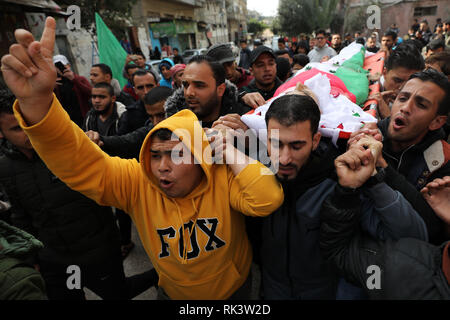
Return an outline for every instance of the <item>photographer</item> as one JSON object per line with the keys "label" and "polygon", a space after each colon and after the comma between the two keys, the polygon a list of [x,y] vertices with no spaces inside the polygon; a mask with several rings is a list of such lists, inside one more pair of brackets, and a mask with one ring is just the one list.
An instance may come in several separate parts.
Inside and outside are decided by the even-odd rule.
{"label": "photographer", "polygon": [[57,74],[54,91],[57,97],[60,101],[64,101],[64,107],[70,117],[77,125],[81,127],[84,118],[90,108],[89,101],[91,93],[92,87],[87,79],[74,73],[71,69],[68,59],[62,55],[57,55],[53,57],[53,62],[56,66]]}

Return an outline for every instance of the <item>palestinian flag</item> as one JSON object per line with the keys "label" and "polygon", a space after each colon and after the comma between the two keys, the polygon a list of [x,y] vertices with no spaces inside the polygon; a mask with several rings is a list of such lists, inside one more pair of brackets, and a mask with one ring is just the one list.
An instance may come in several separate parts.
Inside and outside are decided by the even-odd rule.
{"label": "palestinian flag", "polygon": [[[319,129],[323,136],[330,137],[335,144],[339,138],[348,139],[351,133],[363,127],[365,123],[376,122],[376,115],[373,111],[377,107],[373,105],[373,101],[366,101],[370,93],[374,93],[380,88],[379,83],[370,83],[368,77],[369,73],[381,73],[384,61],[384,53],[377,54],[367,53],[361,44],[353,43],[341,51],[339,55],[324,63],[310,63],[298,72],[289,80],[278,88],[273,98],[263,105],[240,117],[249,128],[257,130],[258,137],[265,142],[266,137],[264,116],[266,112],[274,100],[294,90],[299,82],[307,86],[317,97],[321,111],[321,118]],[[363,110],[364,105],[369,113]]]}

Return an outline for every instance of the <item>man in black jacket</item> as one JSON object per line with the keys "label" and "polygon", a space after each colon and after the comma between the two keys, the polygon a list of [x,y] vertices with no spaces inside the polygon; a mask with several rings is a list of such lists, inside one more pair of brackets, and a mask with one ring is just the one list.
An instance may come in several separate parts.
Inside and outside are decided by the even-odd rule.
{"label": "man in black jacket", "polygon": [[[113,87],[109,84],[104,82],[99,82],[94,85],[91,96],[92,108],[87,114],[83,124],[83,131],[94,131],[104,136],[114,136],[118,134],[119,128],[119,122],[121,117],[126,111],[126,107],[121,103],[116,100]],[[131,240],[132,228],[132,221],[128,214],[121,210],[115,208],[115,214],[117,218],[119,226],[121,238],[121,247],[122,257],[125,259],[128,255],[135,245]]]}
{"label": "man in black jacket", "polygon": [[[35,152],[28,138],[19,125],[13,114],[12,105],[15,99],[10,90],[3,90],[0,94],[0,129],[2,141],[1,148],[3,154],[0,158],[0,180],[11,203],[11,220],[14,225],[35,235],[44,245],[35,262],[39,267],[46,284],[48,299],[84,299],[83,287],[89,288],[104,299],[130,299],[156,283],[157,276],[154,270],[126,279],[124,273],[120,251],[120,239],[110,207],[99,206],[93,201],[67,187],[64,183],[54,176]],[[68,278],[71,274],[67,273],[68,267],[74,265],[79,267],[81,279],[80,287],[70,289],[67,285]]]}
{"label": "man in black jacket", "polygon": [[[362,212],[358,195],[358,189],[370,176],[374,168],[373,162],[364,165],[359,158],[349,158],[344,155],[335,161],[340,183],[336,186],[335,193],[326,199],[321,212],[320,246],[324,256],[327,260],[333,262],[343,276],[352,283],[364,289],[371,299],[422,299],[426,300],[435,299],[450,300],[450,241],[445,242],[437,247],[426,242],[410,238],[404,238],[397,241],[384,241],[376,240],[366,234],[359,232],[358,223]],[[429,198],[430,203],[444,221],[450,221],[450,177],[447,176],[439,182],[430,184],[423,191]]]}
{"label": "man in black jacket", "polygon": [[[185,69],[183,76],[183,88],[177,89],[172,96],[168,98],[165,104],[167,118],[183,109],[189,109],[194,112],[204,127],[211,128],[214,122],[221,117],[232,114],[241,115],[251,110],[251,108],[238,102],[238,91],[235,85],[225,79],[225,69],[221,64],[210,57],[205,55],[200,55],[192,57]],[[239,120],[239,124],[244,131],[248,129],[243,122]]]}
{"label": "man in black jacket", "polygon": [[[437,245],[450,238],[449,234],[445,232],[442,222],[420,194],[420,190],[431,180],[445,176],[450,175],[450,146],[445,140],[445,134],[442,128],[447,119],[450,106],[450,94],[449,83],[446,77],[432,68],[412,75],[398,95],[392,107],[392,116],[378,123],[378,127],[384,137],[383,145],[383,156],[376,165],[384,168],[386,172],[386,177],[385,181],[392,189],[397,190],[408,200],[426,223],[430,242]],[[376,135],[378,131],[365,130],[361,132],[370,133]]]}
{"label": "man in black jacket", "polygon": [[[344,297],[343,284],[338,286],[338,278],[331,265],[326,262],[321,255],[319,248],[320,209],[327,196],[332,193],[336,184],[333,161],[338,154],[332,145],[321,140],[321,135],[318,130],[320,115],[319,107],[311,97],[294,94],[283,96],[274,100],[266,114],[267,132],[268,138],[267,145],[273,168],[278,164],[277,179],[281,182],[285,196],[282,206],[269,216],[259,219],[261,224],[261,233],[258,239],[258,228],[253,225],[252,245],[260,250],[254,254],[260,257],[262,284],[265,299],[332,299]],[[379,185],[367,186],[360,195],[364,208],[364,214],[360,222],[365,231],[379,238],[399,238],[407,236],[426,240],[426,227],[422,220],[412,209],[410,205],[399,193],[395,192],[380,180]],[[352,288],[345,298],[351,294],[352,298],[360,297],[358,288]],[[381,151],[381,143],[372,139]],[[352,153],[363,154],[364,150]]]}
{"label": "man in black jacket", "polygon": [[123,104],[117,101],[112,86],[107,83],[101,82],[94,85],[91,95],[92,108],[87,114],[83,124],[83,130],[87,131],[90,130],[96,131],[105,136],[118,135],[119,120],[123,113],[125,112],[126,108]]}

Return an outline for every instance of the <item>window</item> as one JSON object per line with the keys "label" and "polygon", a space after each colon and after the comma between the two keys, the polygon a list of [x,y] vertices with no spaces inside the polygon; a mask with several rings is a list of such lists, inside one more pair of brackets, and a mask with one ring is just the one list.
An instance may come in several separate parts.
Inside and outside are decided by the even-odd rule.
{"label": "window", "polygon": [[414,8],[414,16],[432,16],[436,15],[437,11],[437,6],[433,6],[429,7],[418,7]]}

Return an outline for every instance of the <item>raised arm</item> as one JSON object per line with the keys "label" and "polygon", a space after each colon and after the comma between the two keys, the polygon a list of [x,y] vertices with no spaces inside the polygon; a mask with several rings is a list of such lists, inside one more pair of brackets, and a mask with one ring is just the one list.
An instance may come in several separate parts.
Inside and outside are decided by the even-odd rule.
{"label": "raised arm", "polygon": [[214,129],[207,129],[206,131],[216,161],[222,159],[224,165],[228,165],[229,171],[228,177],[230,194],[230,205],[236,210],[248,216],[266,216],[272,213],[282,204],[284,197],[281,185],[277,182],[272,172],[259,162],[250,158],[233,146],[232,142],[233,140],[228,131],[228,137],[224,137],[221,133],[225,131],[218,134]]}
{"label": "raised arm", "polygon": [[35,149],[51,171],[71,188],[82,193],[102,205],[112,205],[130,213],[131,204],[138,197],[137,188],[140,181],[140,168],[137,161],[112,158],[100,150],[68,116],[52,92],[56,78],[56,74],[52,59],[55,36],[55,22],[53,18],[47,18],[41,41],[34,41],[32,34],[25,30],[16,30],[15,35],[18,43],[10,46],[10,53],[1,59],[3,75],[6,83],[18,99],[14,106],[14,111],[19,123],[29,137]]}
{"label": "raised arm", "polygon": [[56,78],[56,70],[52,59],[55,40],[56,21],[49,16],[46,21],[44,30],[40,41],[35,41],[33,35],[28,31],[21,29],[15,31],[16,44],[11,45],[10,49],[10,53],[2,57],[1,62],[1,68],[5,82],[15,95],[19,102],[19,108],[27,125],[33,125],[39,123],[46,115],[53,101],[53,89]]}

